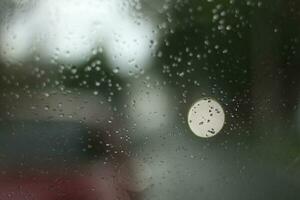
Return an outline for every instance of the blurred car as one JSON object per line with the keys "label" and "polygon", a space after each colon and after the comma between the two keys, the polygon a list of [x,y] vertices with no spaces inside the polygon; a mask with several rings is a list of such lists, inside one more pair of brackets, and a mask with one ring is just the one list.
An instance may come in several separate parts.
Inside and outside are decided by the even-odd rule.
{"label": "blurred car", "polygon": [[122,178],[119,168],[123,162],[127,161],[126,146],[111,133],[119,126],[115,123],[110,127],[104,127],[103,120],[107,119],[109,111],[109,105],[101,105],[99,101],[100,97],[93,97],[86,95],[70,96],[50,92],[47,98],[40,98],[45,93],[37,93],[34,97],[26,98],[24,93],[22,103],[12,99],[2,99],[7,109],[11,111],[1,116],[0,127],[1,132],[0,139],[0,199],[4,200],[31,199],[49,200],[68,199],[88,200],[97,199],[109,200],[116,199],[130,199],[137,198],[129,195],[128,188]]}

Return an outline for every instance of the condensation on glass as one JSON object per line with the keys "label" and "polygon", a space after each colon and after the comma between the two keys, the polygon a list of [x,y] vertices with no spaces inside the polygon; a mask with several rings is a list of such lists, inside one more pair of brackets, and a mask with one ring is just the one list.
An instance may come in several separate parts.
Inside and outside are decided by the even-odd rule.
{"label": "condensation on glass", "polygon": [[157,200],[180,199],[299,199],[299,131],[300,113],[299,109],[300,73],[299,63],[300,3],[295,0],[145,0],[1,0],[0,6],[0,199],[6,200],[23,199],[84,199],[121,200],[142,199]]}

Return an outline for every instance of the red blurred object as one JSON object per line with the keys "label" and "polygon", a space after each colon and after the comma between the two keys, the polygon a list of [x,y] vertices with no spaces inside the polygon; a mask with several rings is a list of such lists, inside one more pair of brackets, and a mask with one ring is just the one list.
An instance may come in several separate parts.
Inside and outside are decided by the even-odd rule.
{"label": "red blurred object", "polygon": [[26,173],[20,173],[23,175],[14,175],[8,174],[0,176],[0,199],[3,200],[98,200],[111,200],[115,199],[126,200],[130,199],[126,189],[122,188],[121,184],[119,184],[116,178],[112,173],[114,172],[108,168],[109,169],[99,169],[96,175],[92,170],[88,172],[86,170],[85,173],[90,175],[82,175],[81,173],[67,174],[62,175],[53,173],[44,175],[26,175]]}
{"label": "red blurred object", "polygon": [[97,195],[92,188],[93,186],[91,182],[82,177],[66,177],[40,176],[25,177],[19,178],[6,176],[1,178],[0,183],[0,199],[4,200],[25,199],[31,200],[35,199],[46,200],[56,200],[63,199],[67,200],[76,199],[96,199]]}

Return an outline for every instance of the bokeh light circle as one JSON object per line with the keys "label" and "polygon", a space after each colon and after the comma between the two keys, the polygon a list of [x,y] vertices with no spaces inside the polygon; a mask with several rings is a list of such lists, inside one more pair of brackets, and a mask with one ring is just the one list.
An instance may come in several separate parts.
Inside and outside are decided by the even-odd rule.
{"label": "bokeh light circle", "polygon": [[203,138],[207,138],[212,137],[219,133],[223,127],[225,122],[225,115],[224,111],[222,107],[217,101],[210,98],[203,98],[194,103],[191,107],[188,113],[188,124],[192,132],[196,135]]}

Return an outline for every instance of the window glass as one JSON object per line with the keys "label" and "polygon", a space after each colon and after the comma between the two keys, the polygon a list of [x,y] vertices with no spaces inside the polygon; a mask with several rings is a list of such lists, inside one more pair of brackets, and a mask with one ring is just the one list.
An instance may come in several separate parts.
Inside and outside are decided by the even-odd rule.
{"label": "window glass", "polygon": [[0,6],[0,199],[88,199],[119,200],[144,199],[154,200],[189,199],[223,199],[227,200],[242,199],[298,199],[300,186],[299,178],[300,154],[300,112],[299,107],[300,77],[300,37],[300,3],[296,0],[87,0],[1,0]]}

